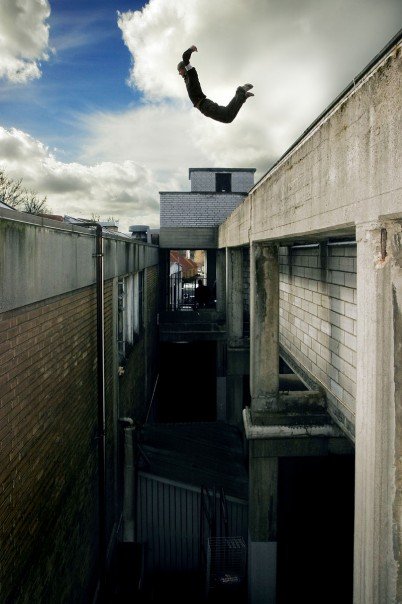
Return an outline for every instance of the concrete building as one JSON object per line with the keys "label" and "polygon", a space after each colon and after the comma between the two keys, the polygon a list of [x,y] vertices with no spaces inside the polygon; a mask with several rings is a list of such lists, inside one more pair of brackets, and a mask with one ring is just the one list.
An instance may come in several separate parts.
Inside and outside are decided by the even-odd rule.
{"label": "concrete building", "polygon": [[[205,247],[216,260],[217,305],[216,314],[161,318],[161,341],[215,341],[217,349],[216,418],[244,428],[249,450],[249,601],[253,603],[294,602],[296,597],[311,602],[351,602],[369,604],[402,601],[401,554],[400,440],[402,287],[401,254],[401,43],[399,34],[313,123],[220,225],[216,244],[216,223],[222,220],[220,203],[201,192],[207,175],[213,189],[214,170],[206,170],[192,186],[192,193],[161,193],[161,253],[164,247]],[[288,504],[298,487],[296,499],[300,514]],[[191,204],[197,195],[198,210]],[[294,535],[288,533],[286,525],[293,527]],[[306,531],[297,529],[304,521]]]}
{"label": "concrete building", "polygon": [[[402,357],[401,37],[400,33],[314,122],[266,174],[254,185],[254,169],[191,168],[191,192],[162,192],[159,249],[145,224],[132,227],[133,238],[0,209],[1,307],[0,323],[1,467],[0,519],[5,546],[1,550],[1,599],[7,602],[99,602],[111,587],[114,553],[127,552],[118,559],[116,595],[158,602],[173,594],[176,602],[197,601],[201,593],[243,604],[286,604],[304,600],[312,603],[396,604],[402,601],[401,433]],[[205,250],[207,284],[215,293],[216,304],[211,308],[173,310],[170,301],[170,250]]]}
{"label": "concrete building", "polygon": [[[275,602],[275,564],[277,557],[277,506],[278,469],[284,456],[321,454],[320,450],[352,442],[355,451],[354,556],[354,603],[367,604],[402,601],[401,550],[401,428],[400,407],[402,402],[401,359],[402,240],[401,151],[401,44],[399,35],[351,84],[253,188],[246,199],[219,228],[219,248],[225,248],[240,270],[242,249],[250,251],[250,407],[244,411],[245,428],[250,447],[250,593],[252,602]],[[290,397],[281,392],[278,359],[280,355],[311,390]],[[321,421],[305,422],[311,413],[321,415]]]}

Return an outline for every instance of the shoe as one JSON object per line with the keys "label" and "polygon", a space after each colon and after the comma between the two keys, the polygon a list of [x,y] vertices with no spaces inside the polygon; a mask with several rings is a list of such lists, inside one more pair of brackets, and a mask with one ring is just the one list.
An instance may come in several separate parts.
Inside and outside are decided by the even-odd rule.
{"label": "shoe", "polygon": [[253,85],[251,84],[246,84],[240,87],[243,88],[245,92],[246,92],[253,88]]}
{"label": "shoe", "polygon": [[255,96],[254,94],[250,92],[246,92],[245,97],[246,99],[250,97]]}

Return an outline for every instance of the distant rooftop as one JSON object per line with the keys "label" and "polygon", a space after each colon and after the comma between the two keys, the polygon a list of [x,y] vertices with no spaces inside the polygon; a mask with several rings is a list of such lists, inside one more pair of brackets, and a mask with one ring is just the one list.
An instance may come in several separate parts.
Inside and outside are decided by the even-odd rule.
{"label": "distant rooftop", "polygon": [[229,173],[240,172],[255,172],[257,168],[189,168],[189,180],[191,177],[191,173],[194,172],[210,172],[214,173],[221,172]]}

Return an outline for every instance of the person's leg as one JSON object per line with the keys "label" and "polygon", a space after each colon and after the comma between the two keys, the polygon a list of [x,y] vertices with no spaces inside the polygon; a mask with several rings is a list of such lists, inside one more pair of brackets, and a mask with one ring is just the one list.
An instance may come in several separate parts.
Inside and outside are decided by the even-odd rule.
{"label": "person's leg", "polygon": [[240,109],[246,100],[246,93],[243,87],[238,87],[235,95],[229,103],[226,108],[229,119],[229,123],[233,121]]}
{"label": "person's leg", "polygon": [[200,112],[205,116],[220,122],[226,123],[230,122],[229,121],[228,115],[226,107],[221,106],[207,98],[202,101],[199,107]]}
{"label": "person's leg", "polygon": [[243,87],[238,87],[235,95],[226,107],[221,106],[207,98],[202,101],[198,109],[206,116],[218,121],[225,123],[230,123],[233,121],[241,107],[244,103],[247,97],[246,92]]}

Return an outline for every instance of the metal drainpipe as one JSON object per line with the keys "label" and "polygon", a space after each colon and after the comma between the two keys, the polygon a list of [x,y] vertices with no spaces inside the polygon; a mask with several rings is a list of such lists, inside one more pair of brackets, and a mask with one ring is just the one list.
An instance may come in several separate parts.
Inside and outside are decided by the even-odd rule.
{"label": "metal drainpipe", "polygon": [[104,335],[104,262],[103,245],[102,226],[95,222],[78,223],[79,226],[96,228],[96,250],[94,256],[96,260],[96,288],[97,310],[97,412],[98,467],[99,478],[98,483],[99,527],[99,576],[100,598],[101,602],[105,594],[107,566],[106,508],[106,414],[105,391],[105,358]]}

